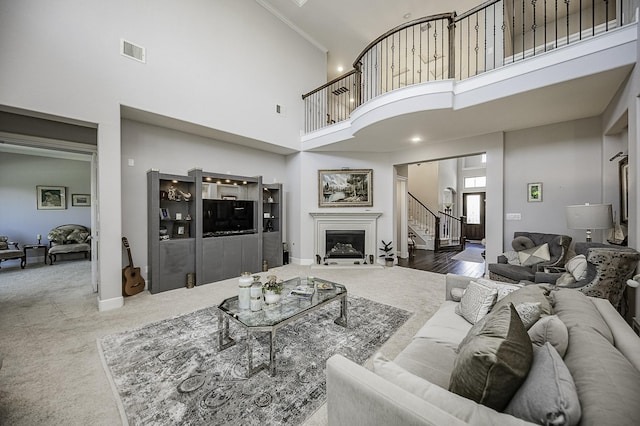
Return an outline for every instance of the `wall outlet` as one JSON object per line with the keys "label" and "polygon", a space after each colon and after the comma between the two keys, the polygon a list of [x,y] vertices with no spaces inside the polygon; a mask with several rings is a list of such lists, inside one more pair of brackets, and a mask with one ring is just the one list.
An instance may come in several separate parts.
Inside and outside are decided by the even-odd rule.
{"label": "wall outlet", "polygon": [[507,213],[506,216],[506,220],[517,221],[521,220],[521,214],[519,213]]}

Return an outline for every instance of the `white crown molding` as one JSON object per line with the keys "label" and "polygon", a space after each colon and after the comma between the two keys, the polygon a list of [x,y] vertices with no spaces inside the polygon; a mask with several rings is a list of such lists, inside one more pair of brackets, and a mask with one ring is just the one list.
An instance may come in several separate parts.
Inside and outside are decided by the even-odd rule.
{"label": "white crown molding", "polygon": [[325,54],[329,51],[326,47],[316,40],[310,35],[297,26],[287,18],[283,15],[266,0],[255,0],[256,2],[276,17],[309,42]]}

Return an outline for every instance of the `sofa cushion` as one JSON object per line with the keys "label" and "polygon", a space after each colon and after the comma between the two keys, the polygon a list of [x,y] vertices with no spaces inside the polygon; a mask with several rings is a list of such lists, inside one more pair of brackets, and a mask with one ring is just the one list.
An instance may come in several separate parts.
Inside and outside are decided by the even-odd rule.
{"label": "sofa cushion", "polygon": [[513,305],[508,304],[491,313],[490,317],[484,321],[484,325],[477,335],[460,347],[458,355],[455,360],[450,383],[449,390],[457,394],[500,411],[504,409],[517,390],[524,381],[530,368],[533,356],[532,345],[528,335]]}
{"label": "sofa cushion", "polygon": [[534,348],[533,360],[530,371],[525,381],[515,394],[504,411],[527,421],[558,425],[577,425],[581,416],[580,404],[573,378],[561,357],[552,345],[547,342],[543,346]]}
{"label": "sofa cushion", "polygon": [[569,346],[564,360],[575,382],[582,410],[581,426],[594,425],[637,425],[640,418],[640,405],[637,400],[640,393],[640,372],[599,332],[592,328],[576,325],[569,328]]}
{"label": "sofa cushion", "polygon": [[548,244],[546,243],[539,246],[524,250],[518,252],[518,254],[521,265],[526,266],[532,266],[540,263],[549,261],[551,258]]}
{"label": "sofa cushion", "polygon": [[524,303],[521,303],[515,306],[517,312],[527,331],[540,319],[541,315],[541,311],[540,302],[528,302]]}
{"label": "sofa cushion", "polygon": [[511,303],[512,303],[516,306],[522,303],[540,303],[541,315],[544,316],[553,314],[553,311],[551,299],[549,295],[551,291],[551,286],[543,284],[534,284],[525,286],[518,290],[511,293],[496,303],[493,309],[498,309]]}
{"label": "sofa cushion", "polygon": [[566,325],[559,319],[557,315],[551,315],[543,318],[536,322],[528,331],[529,336],[532,342],[536,346],[541,346],[548,342],[556,349],[560,356],[564,357],[568,344],[568,331]]}
{"label": "sofa cushion", "polygon": [[446,389],[448,388],[453,365],[456,355],[454,349],[429,339],[421,338],[414,338],[397,356],[394,361],[401,367],[415,375]]}
{"label": "sofa cushion", "polygon": [[460,304],[452,301],[445,301],[433,315],[418,331],[415,335],[413,339],[427,339],[448,347],[453,350],[457,349],[460,343],[471,329],[472,325],[462,317],[455,313],[455,308]]}
{"label": "sofa cushion", "polygon": [[90,233],[86,231],[78,228],[79,229],[75,229],[67,235],[66,240],[67,242],[72,243],[85,243]]}
{"label": "sofa cushion", "polygon": [[600,314],[598,310],[588,297],[578,291],[571,289],[558,289],[550,293],[553,300],[554,311],[569,330],[574,327],[579,327],[592,329],[600,334],[608,340],[612,345],[614,342],[613,336],[607,324]]}
{"label": "sofa cushion", "polygon": [[379,376],[407,391],[440,408],[468,424],[483,425],[495,424],[506,425],[524,425],[525,422],[510,415],[504,414],[450,392],[404,369],[394,361],[390,361],[380,354],[375,354],[373,361],[373,371]]}
{"label": "sofa cushion", "polygon": [[472,281],[467,288],[463,295],[459,304],[456,308],[456,313],[460,315],[472,324],[474,324],[487,314],[491,309],[496,300],[497,294],[497,289]]}

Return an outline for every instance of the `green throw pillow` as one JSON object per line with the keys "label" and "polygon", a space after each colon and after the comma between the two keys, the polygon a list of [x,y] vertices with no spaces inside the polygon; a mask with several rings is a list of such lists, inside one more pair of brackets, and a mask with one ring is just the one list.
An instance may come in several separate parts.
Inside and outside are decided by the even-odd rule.
{"label": "green throw pillow", "polygon": [[511,303],[493,311],[486,317],[476,335],[465,341],[459,346],[459,353],[455,360],[449,387],[450,391],[496,410],[502,411],[525,380],[531,366],[533,355],[532,345],[524,326],[516,310]]}

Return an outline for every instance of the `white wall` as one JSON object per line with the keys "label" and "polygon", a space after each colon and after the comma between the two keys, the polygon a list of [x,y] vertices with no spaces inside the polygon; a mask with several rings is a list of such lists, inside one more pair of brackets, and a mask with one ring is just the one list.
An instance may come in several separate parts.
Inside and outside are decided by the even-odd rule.
{"label": "white wall", "polygon": [[[163,173],[182,175],[186,176],[191,168],[200,168],[207,172],[222,173],[244,176],[262,176],[264,183],[283,183],[286,193],[288,188],[284,156],[239,146],[160,127],[123,119],[122,124],[122,235],[128,238],[135,264],[144,270],[147,263],[147,171],[153,168]],[[130,159],[134,161],[134,166],[127,165]]]}
{"label": "white wall", "polygon": [[[0,2],[0,104],[46,114],[96,123],[98,130],[98,168],[100,280],[99,294],[100,310],[122,306],[120,266],[122,222],[121,202],[120,104],[286,147],[300,147],[299,132],[303,125],[302,93],[325,82],[326,56],[253,1],[189,0],[178,2],[166,0],[114,1],[82,0],[63,0],[52,2],[23,0]],[[147,64],[142,64],[119,55],[119,45],[121,37],[147,48]],[[284,114],[275,114],[276,102],[284,107]]]}
{"label": "white wall", "polygon": [[439,210],[439,190],[438,186],[439,182],[439,162],[426,162],[424,163],[412,164],[408,166],[409,175],[408,178],[408,190],[414,196],[434,213]]}
{"label": "white wall", "polygon": [[[72,207],[72,194],[90,194],[91,182],[91,162],[3,152],[0,152],[0,210],[0,235],[8,235],[11,240],[21,243],[36,243],[36,234],[42,234],[42,244],[48,244],[47,233],[56,226],[66,224],[79,224],[91,228],[91,209],[87,207]],[[38,185],[66,187],[66,210],[37,210],[36,187]],[[29,252],[30,257],[36,253]]]}
{"label": "white wall", "polygon": [[[505,166],[504,197],[505,213],[520,213],[523,218],[519,221],[505,221],[504,247],[509,250],[514,231],[526,231],[564,234],[573,237],[574,241],[585,241],[585,231],[568,229],[566,223],[565,206],[569,205],[589,203],[595,204],[603,202],[602,138],[600,120],[596,118],[580,120],[506,133],[505,138]],[[527,202],[527,183],[541,182],[543,186],[542,202]],[[593,237],[594,241],[602,241],[602,231],[594,231]]]}

